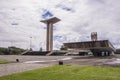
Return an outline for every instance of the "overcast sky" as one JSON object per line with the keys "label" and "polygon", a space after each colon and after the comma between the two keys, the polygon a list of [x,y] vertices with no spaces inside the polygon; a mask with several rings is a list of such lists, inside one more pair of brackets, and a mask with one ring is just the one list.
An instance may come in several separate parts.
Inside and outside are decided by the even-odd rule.
{"label": "overcast sky", "polygon": [[31,36],[32,48],[35,50],[39,50],[40,46],[41,47],[45,49],[46,43],[46,25],[40,22],[40,20],[49,19],[47,18],[55,17],[53,16],[57,17],[62,20],[61,21],[55,24],[54,27],[54,49],[56,49],[60,47],[64,42],[72,42],[85,41],[89,41],[90,39],[90,33],[93,32],[97,32],[98,34],[98,39],[101,40],[108,39],[112,43],[113,43],[115,47],[119,47],[120,41],[120,14],[120,0],[0,0],[0,47],[16,46],[17,47],[28,49],[30,48],[30,38]]}

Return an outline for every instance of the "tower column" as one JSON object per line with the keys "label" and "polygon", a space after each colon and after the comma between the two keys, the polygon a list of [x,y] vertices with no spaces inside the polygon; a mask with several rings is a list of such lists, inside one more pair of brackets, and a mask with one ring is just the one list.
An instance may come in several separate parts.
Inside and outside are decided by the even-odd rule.
{"label": "tower column", "polygon": [[47,32],[46,43],[46,47],[47,51],[52,51],[53,47],[53,24],[51,23],[47,23]]}
{"label": "tower column", "polygon": [[49,40],[49,31],[50,33],[49,29],[50,31],[49,27],[49,23],[47,23],[47,27],[46,40],[46,50],[49,51],[49,43],[50,45]]}
{"label": "tower column", "polygon": [[52,23],[48,25],[50,25],[50,45],[49,50],[52,51],[53,49],[53,24]]}

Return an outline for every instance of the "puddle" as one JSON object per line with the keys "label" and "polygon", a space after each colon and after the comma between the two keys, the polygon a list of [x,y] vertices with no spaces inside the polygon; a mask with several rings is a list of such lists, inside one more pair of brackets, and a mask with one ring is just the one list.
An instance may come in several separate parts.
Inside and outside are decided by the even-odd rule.
{"label": "puddle", "polygon": [[61,60],[62,61],[67,60],[71,60],[73,58],[70,57],[61,59],[53,60],[47,60],[35,61],[28,61],[23,63],[40,63],[47,62],[51,62],[60,61]]}
{"label": "puddle", "polygon": [[115,61],[109,62],[106,64],[120,64],[120,58],[117,58]]}
{"label": "puddle", "polygon": [[69,57],[68,58],[58,59],[59,60],[71,60],[73,58]]}
{"label": "puddle", "polygon": [[112,63],[120,63],[120,59],[118,57],[115,62],[114,60]]}

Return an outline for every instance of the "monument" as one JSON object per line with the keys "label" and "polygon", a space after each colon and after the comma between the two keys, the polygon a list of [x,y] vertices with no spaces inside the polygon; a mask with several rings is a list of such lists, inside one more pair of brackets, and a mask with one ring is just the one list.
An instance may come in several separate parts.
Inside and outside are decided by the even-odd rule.
{"label": "monument", "polygon": [[60,21],[61,20],[56,17],[51,18],[46,20],[39,21],[44,23],[47,24],[47,31],[46,44],[46,51],[52,51],[53,49],[53,24],[54,24]]}

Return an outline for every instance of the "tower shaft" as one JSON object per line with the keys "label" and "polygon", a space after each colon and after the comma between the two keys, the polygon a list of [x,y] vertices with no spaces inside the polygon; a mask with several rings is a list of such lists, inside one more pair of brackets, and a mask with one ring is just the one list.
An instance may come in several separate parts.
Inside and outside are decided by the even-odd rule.
{"label": "tower shaft", "polygon": [[46,47],[47,51],[52,51],[53,49],[53,24],[51,23],[47,23],[47,32],[46,43]]}

